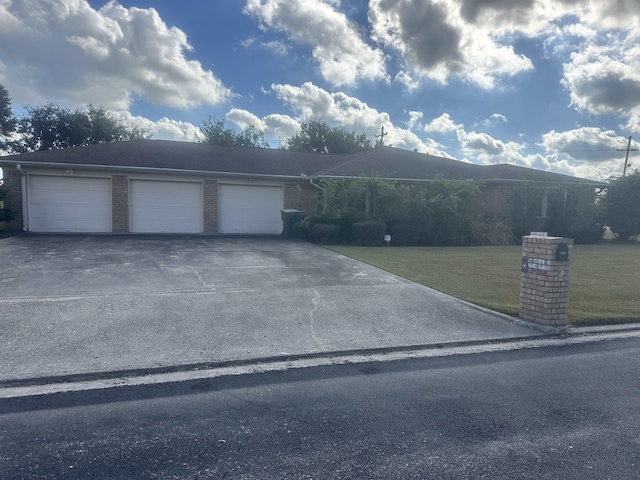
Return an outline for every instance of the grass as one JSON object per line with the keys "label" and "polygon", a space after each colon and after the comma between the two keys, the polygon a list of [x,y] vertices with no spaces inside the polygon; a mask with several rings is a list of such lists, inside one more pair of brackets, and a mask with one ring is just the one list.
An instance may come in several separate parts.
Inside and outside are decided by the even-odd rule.
{"label": "grass", "polygon": [[[478,305],[514,316],[518,316],[521,267],[521,247],[374,247],[328,246],[329,249],[388,271],[408,279]],[[640,244],[620,244],[607,243],[599,245],[575,245],[572,252],[569,303],[569,322],[578,325],[617,323],[640,321]]]}

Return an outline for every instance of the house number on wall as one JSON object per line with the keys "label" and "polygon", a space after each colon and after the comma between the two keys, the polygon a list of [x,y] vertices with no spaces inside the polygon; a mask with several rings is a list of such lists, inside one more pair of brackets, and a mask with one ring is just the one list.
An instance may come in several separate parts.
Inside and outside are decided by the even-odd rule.
{"label": "house number on wall", "polygon": [[548,261],[543,259],[531,259],[526,257],[522,259],[522,272],[526,273],[530,272],[532,273],[545,274],[549,269]]}

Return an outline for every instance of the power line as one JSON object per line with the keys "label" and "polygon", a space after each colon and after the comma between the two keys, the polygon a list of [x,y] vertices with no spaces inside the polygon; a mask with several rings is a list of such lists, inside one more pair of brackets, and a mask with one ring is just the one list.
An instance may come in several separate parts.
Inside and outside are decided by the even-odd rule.
{"label": "power line", "polygon": [[627,148],[623,150],[622,149],[618,149],[617,151],[626,152],[624,164],[623,175],[625,178],[628,165],[628,160],[630,151],[638,151],[637,147],[633,149],[631,147],[632,136],[629,136]]}

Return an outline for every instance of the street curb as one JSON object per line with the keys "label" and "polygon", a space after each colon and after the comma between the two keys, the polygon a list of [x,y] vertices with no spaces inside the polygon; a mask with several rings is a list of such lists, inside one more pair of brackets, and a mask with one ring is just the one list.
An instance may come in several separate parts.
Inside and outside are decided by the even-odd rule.
{"label": "street curb", "polygon": [[628,323],[604,325],[591,326],[577,327],[570,326],[566,329],[566,333],[572,335],[584,334],[605,333],[621,332],[626,331],[640,330],[640,322],[636,323]]}
{"label": "street curb", "polygon": [[485,340],[475,340],[404,346],[382,347],[363,349],[345,350],[259,357],[248,359],[198,363],[146,368],[121,370],[30,378],[0,381],[0,389],[7,388],[24,387],[119,379],[173,373],[190,372],[202,370],[213,370],[233,367],[262,366],[266,364],[293,362],[304,360],[330,359],[336,357],[351,357],[409,352],[414,352],[474,346],[507,344],[525,341],[546,339],[554,337],[558,334],[534,335]]}
{"label": "street curb", "polygon": [[[499,345],[564,337],[575,337],[628,332],[640,330],[640,323],[585,327],[570,327],[563,329],[535,325],[504,314],[493,312],[497,316],[510,322],[530,327],[543,332],[542,334],[483,340],[473,340],[387,347],[331,351],[271,356],[215,362],[206,362],[145,368],[119,370],[7,380],[0,380],[0,390],[12,388],[68,384],[136,378],[157,375],[184,373],[208,370],[212,371],[238,367],[265,366],[270,364],[295,362],[313,360],[328,360],[338,357],[357,357],[410,352],[420,352],[478,346]],[[481,307],[475,306],[480,310],[493,313]]]}

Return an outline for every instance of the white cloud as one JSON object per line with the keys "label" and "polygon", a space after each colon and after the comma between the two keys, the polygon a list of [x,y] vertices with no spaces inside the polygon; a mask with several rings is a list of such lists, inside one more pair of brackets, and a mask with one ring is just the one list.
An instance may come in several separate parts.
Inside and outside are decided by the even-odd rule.
{"label": "white cloud", "polygon": [[263,120],[265,127],[265,133],[268,137],[277,138],[281,140],[289,138],[300,130],[300,123],[288,115],[278,114],[271,114],[264,117]]}
{"label": "white cloud", "polygon": [[[486,164],[497,164],[504,163],[596,180],[603,180],[620,173],[623,164],[621,153],[615,150],[626,146],[624,137],[620,137],[611,131],[606,131],[596,128],[582,128],[563,132],[551,131],[543,135],[541,143],[537,145],[530,145],[525,142],[507,142],[494,138],[486,133],[468,132],[461,129],[456,132],[465,160],[473,163]],[[536,153],[541,147],[544,151]]]}
{"label": "white cloud", "polygon": [[627,129],[640,133],[637,127],[640,122],[640,46],[628,40],[610,43],[605,46],[591,44],[583,50],[572,55],[569,63],[565,65],[563,83],[569,89],[572,103],[576,108],[595,114],[615,114],[627,119]]}
{"label": "white cloud", "polygon": [[86,0],[0,0],[0,80],[11,92],[15,103],[39,103],[49,100],[60,101],[73,105],[92,103],[119,110],[127,109],[135,97],[141,97],[154,104],[180,108],[219,104],[230,96],[230,92],[212,72],[203,68],[200,62],[188,59],[186,55],[191,49],[185,33],[176,27],[169,27],[154,9],[125,8],[114,2],[109,2],[99,10],[93,9]]}
{"label": "white cloud", "polygon": [[423,116],[423,112],[417,111],[409,111],[408,113],[410,118],[407,124],[408,129],[412,130],[418,128],[422,127],[421,123]]}
{"label": "white cloud", "polygon": [[287,115],[279,114],[270,114],[262,118],[260,118],[254,114],[246,110],[234,108],[229,111],[224,117],[234,123],[239,129],[243,130],[253,125],[259,130],[263,132],[268,141],[274,139],[283,140],[292,136],[300,130],[300,123],[294,119]]}
{"label": "white cloud", "polygon": [[241,109],[233,108],[224,117],[229,120],[239,127],[242,130],[249,128],[251,126],[253,126],[260,131],[265,131],[265,126],[262,120],[258,117],[252,113],[246,110]]}
{"label": "white cloud", "polygon": [[318,120],[333,125],[338,125],[357,132],[364,132],[371,140],[380,133],[383,125],[385,129],[384,144],[412,150],[416,149],[421,152],[450,157],[447,153],[441,150],[442,146],[431,140],[422,140],[410,130],[397,127],[392,123],[388,113],[379,111],[356,98],[349,96],[342,92],[330,93],[308,82],[299,87],[288,85],[272,85],[272,89],[281,100],[290,105],[293,110],[298,114],[297,121],[302,122],[307,122],[311,120]]}
{"label": "white cloud", "polygon": [[488,120],[490,122],[502,122],[506,123],[509,121],[508,120],[506,116],[501,114],[495,113],[490,116]]}
{"label": "white cloud", "polygon": [[311,46],[313,59],[318,63],[320,71],[325,80],[336,86],[354,84],[358,79],[379,80],[386,80],[386,74],[383,55],[379,50],[375,50],[365,42],[357,26],[342,13],[336,10],[337,4],[318,0],[248,0],[243,12],[258,19],[264,28],[284,32],[294,42]]}
{"label": "white cloud", "polygon": [[515,142],[505,142],[495,139],[486,133],[468,132],[461,129],[456,132],[460,142],[462,150],[465,154],[475,154],[482,163],[507,163],[510,159],[519,157],[522,145]]}
{"label": "white cloud", "polygon": [[425,131],[430,132],[438,132],[443,133],[455,131],[464,127],[462,124],[456,124],[450,117],[449,113],[445,113],[440,116],[434,119],[427,125],[424,128]]}
{"label": "white cloud", "polygon": [[202,133],[198,127],[188,122],[177,121],[164,117],[157,121],[153,121],[149,119],[139,116],[133,116],[129,111],[121,111],[119,112],[114,112],[121,120],[125,125],[147,131],[151,133],[154,139],[181,141],[198,141],[203,138]]}
{"label": "white cloud", "polygon": [[271,42],[266,42],[261,45],[268,49],[274,54],[278,56],[286,56],[289,52],[289,48],[284,42],[280,41],[269,41]]}
{"label": "white cloud", "polygon": [[551,131],[543,135],[541,144],[549,154],[561,154],[575,160],[586,161],[595,163],[617,161],[621,164],[623,156],[618,150],[626,147],[627,143],[627,139],[610,130],[604,130],[594,127],[585,127],[563,132]]}
{"label": "white cloud", "polygon": [[423,77],[442,83],[447,83],[450,77],[459,77],[487,89],[495,87],[501,77],[514,75],[533,68],[532,62],[524,56],[516,54],[512,46],[506,43],[500,43],[501,37],[495,32],[505,33],[488,26],[484,23],[474,23],[463,16],[464,4],[472,3],[459,0],[401,0],[397,1],[383,0],[371,0],[369,8],[369,19],[372,25],[374,39],[399,53],[404,61],[404,68],[410,78]]}

